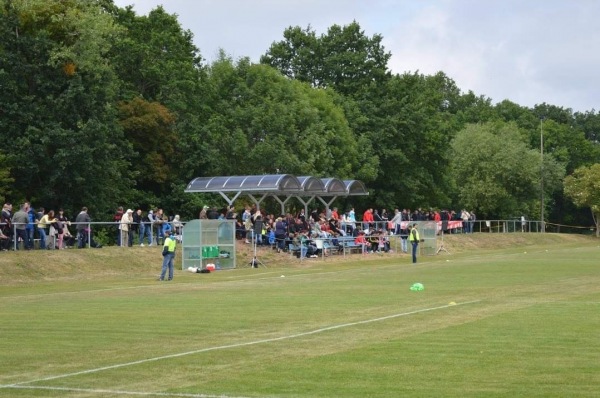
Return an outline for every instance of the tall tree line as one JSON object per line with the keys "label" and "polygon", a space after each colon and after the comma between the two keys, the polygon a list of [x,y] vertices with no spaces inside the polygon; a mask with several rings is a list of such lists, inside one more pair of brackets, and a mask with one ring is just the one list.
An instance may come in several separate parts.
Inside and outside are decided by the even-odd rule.
{"label": "tall tree line", "polygon": [[[26,200],[48,208],[61,206],[73,212],[85,205],[101,216],[110,214],[116,206],[143,207],[159,206],[177,211],[185,218],[194,217],[206,198],[183,193],[186,183],[198,176],[279,173],[361,179],[371,191],[369,198],[353,199],[354,206],[445,208],[470,207],[482,217],[539,217],[542,186],[550,220],[562,223],[585,223],[589,216],[563,195],[562,180],[580,167],[600,163],[600,115],[593,110],[581,113],[543,103],[530,109],[508,101],[493,104],[490,99],[472,92],[463,93],[443,71],[429,76],[414,72],[393,75],[387,65],[391,54],[384,49],[381,35],[367,36],[355,20],[345,26],[334,25],[320,35],[309,27],[290,27],[265,52],[258,65],[245,58],[234,60],[223,50],[215,62],[205,63],[190,31],[183,30],[176,17],[159,6],[147,15],[137,15],[134,9],[117,7],[111,0],[0,0],[0,137],[4,144],[0,150],[0,195],[14,202]],[[544,135],[544,163],[539,157],[541,130]],[[340,206],[351,205],[340,198]]]}

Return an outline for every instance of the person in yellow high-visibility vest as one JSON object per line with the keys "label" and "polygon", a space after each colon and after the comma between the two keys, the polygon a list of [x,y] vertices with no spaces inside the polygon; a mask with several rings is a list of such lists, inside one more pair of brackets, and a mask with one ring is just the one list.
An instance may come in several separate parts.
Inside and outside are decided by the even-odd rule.
{"label": "person in yellow high-visibility vest", "polygon": [[165,280],[166,272],[168,267],[169,272],[168,275],[168,281],[173,280],[174,266],[173,260],[174,261],[176,246],[176,239],[173,238],[170,231],[165,231],[164,233],[165,237],[162,254],[163,256],[163,261],[161,274],[159,278],[161,281]]}
{"label": "person in yellow high-visibility vest", "polygon": [[415,263],[417,262],[417,257],[418,245],[420,241],[420,238],[416,223],[414,223],[409,234],[409,241],[411,242],[412,246],[412,262]]}

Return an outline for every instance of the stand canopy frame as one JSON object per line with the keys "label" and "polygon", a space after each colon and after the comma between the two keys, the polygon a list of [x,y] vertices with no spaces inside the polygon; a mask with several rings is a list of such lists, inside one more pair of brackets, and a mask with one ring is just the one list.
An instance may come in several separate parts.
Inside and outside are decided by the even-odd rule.
{"label": "stand canopy frame", "polygon": [[[203,177],[198,177],[192,180],[185,189],[185,193],[219,193],[230,206],[242,195],[247,195],[255,204],[259,211],[260,205],[267,197],[272,197],[281,205],[281,214],[285,214],[285,204],[292,198],[298,199],[304,206],[306,214],[308,214],[308,206],[313,200],[317,199],[328,209],[333,202],[339,197],[356,196],[365,196],[369,194],[364,183],[358,180],[342,180],[335,178],[319,178],[311,176],[302,176],[298,177],[288,174],[275,174],[269,175],[227,176]],[[323,198],[329,198],[328,202]]]}

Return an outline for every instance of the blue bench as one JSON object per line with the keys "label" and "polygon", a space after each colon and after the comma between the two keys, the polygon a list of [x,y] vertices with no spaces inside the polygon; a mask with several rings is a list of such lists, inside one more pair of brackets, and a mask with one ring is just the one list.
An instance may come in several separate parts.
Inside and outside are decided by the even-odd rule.
{"label": "blue bench", "polygon": [[363,245],[355,243],[355,238],[351,236],[348,236],[344,237],[339,237],[337,238],[340,245],[342,246],[344,255],[347,253],[352,253],[354,252],[363,253]]}

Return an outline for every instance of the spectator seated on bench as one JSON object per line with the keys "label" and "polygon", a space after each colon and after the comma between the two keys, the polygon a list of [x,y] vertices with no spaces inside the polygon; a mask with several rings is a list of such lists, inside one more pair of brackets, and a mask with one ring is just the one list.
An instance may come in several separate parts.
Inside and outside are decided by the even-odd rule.
{"label": "spectator seated on bench", "polygon": [[301,232],[296,234],[293,240],[293,245],[300,248],[299,251],[299,257],[302,258],[311,257],[309,258],[314,258],[318,257],[317,254],[317,248],[312,240],[311,241],[306,231]]}
{"label": "spectator seated on bench", "polygon": [[367,241],[365,232],[361,231],[354,241],[355,246],[359,247],[362,252],[368,252],[371,246],[369,242]]}

